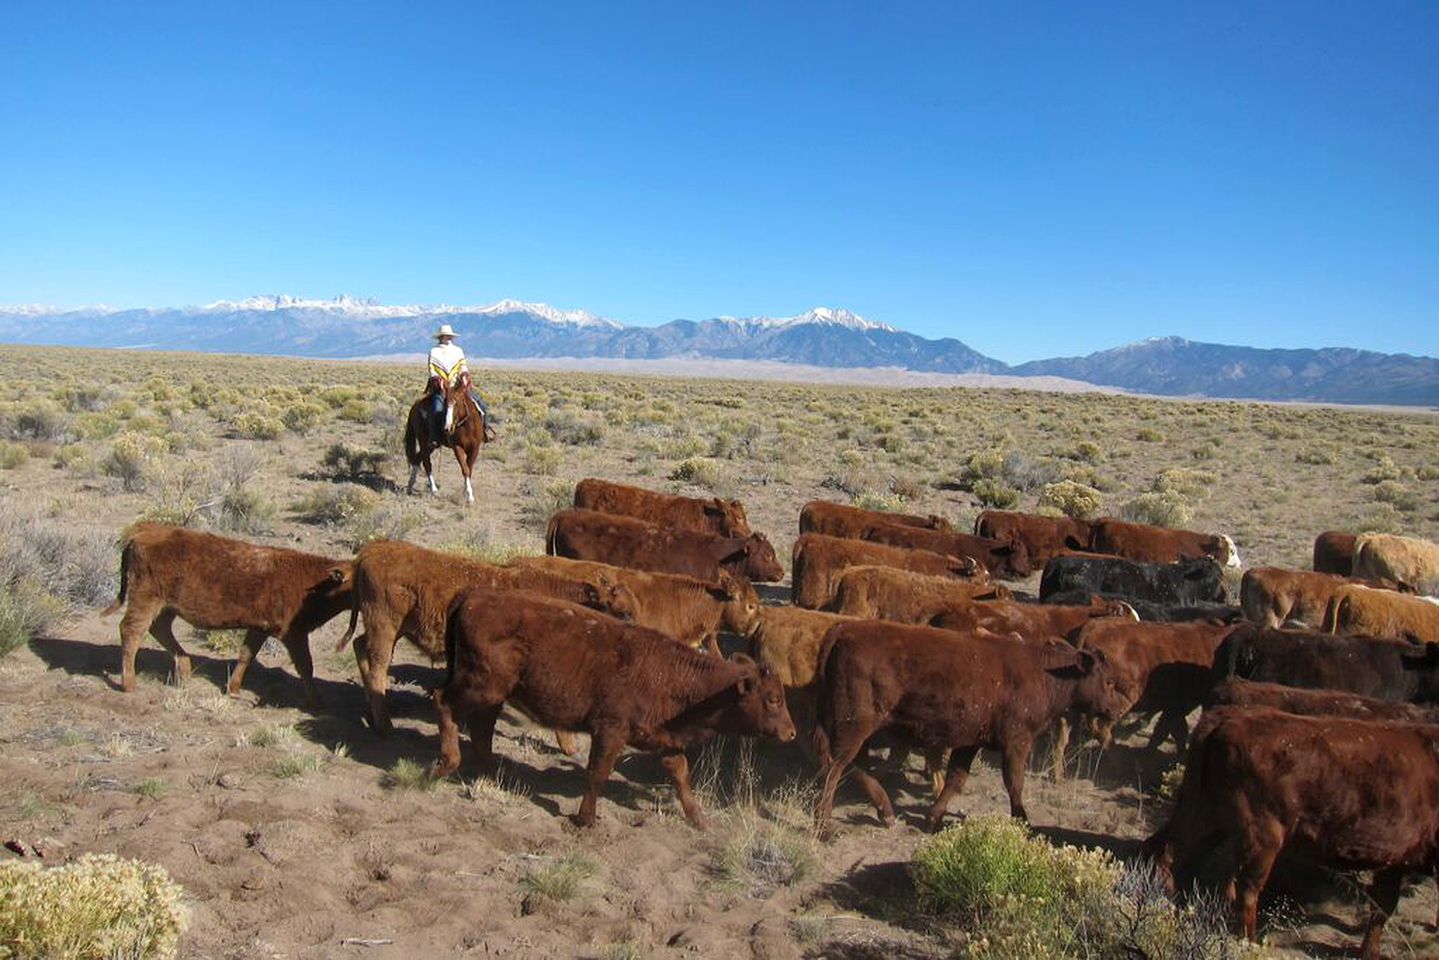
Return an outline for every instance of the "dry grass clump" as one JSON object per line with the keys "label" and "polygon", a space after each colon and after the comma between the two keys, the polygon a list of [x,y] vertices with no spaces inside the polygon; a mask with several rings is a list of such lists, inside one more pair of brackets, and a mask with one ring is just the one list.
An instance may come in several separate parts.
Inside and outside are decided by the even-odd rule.
{"label": "dry grass clump", "polygon": [[25,464],[30,458],[29,450],[23,444],[0,441],[0,469],[15,469]]}
{"label": "dry grass clump", "polygon": [[332,444],[328,447],[321,461],[329,476],[335,479],[372,487],[383,481],[380,469],[391,459],[387,451],[367,449],[341,442]]}
{"label": "dry grass clump", "polygon": [[599,865],[592,859],[578,854],[569,854],[542,866],[534,867],[521,877],[519,883],[526,892],[527,909],[532,909],[534,900],[561,903],[572,901],[581,891],[585,882],[596,874]]}
{"label": "dry grass clump", "polygon": [[22,513],[10,505],[0,506],[0,656],[10,652],[67,618],[77,605],[93,605],[114,596],[116,588],[116,554],[110,540],[99,533],[73,534],[51,520]]}
{"label": "dry grass clump", "polygon": [[73,863],[45,870],[35,861],[19,861],[0,865],[0,954],[19,958],[42,957],[52,960],[109,960],[119,957],[169,958],[177,955],[180,937],[188,923],[188,912],[182,902],[183,891],[161,866],[105,855],[88,854]]}
{"label": "dry grass clump", "polygon": [[119,479],[123,488],[131,492],[144,490],[153,478],[159,461],[166,450],[165,442],[159,438],[127,430],[117,435],[111,446],[109,453],[100,463],[101,472]]}
{"label": "dry grass clump", "polygon": [[303,522],[332,526],[345,524],[373,513],[380,507],[381,499],[374,491],[360,485],[343,483],[314,490],[302,498],[294,507],[295,516]]}

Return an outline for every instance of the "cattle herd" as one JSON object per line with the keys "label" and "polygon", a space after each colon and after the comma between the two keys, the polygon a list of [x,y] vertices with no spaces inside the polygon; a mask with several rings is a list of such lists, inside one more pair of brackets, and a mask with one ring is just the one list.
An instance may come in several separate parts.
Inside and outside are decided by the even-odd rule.
{"label": "cattle herd", "polygon": [[[497,565],[396,541],[369,542],[353,559],[334,559],[150,523],[135,524],[123,538],[119,599],[123,688],[135,688],[135,654],[147,631],[174,656],[176,677],[189,675],[189,660],[170,628],[177,617],[199,628],[246,631],[228,689],[238,691],[248,663],[270,635],[287,647],[311,704],[317,703],[308,633],[344,611],[373,730],[391,730],[385,699],[392,653],[402,637],[445,666],[445,682],[432,692],[439,728],[438,776],[461,767],[460,730],[467,729],[477,769],[492,770],[495,722],[506,703],[553,731],[562,750],[574,754],[576,732],[589,733],[588,785],[575,819],[591,825],[601,789],[625,746],[658,753],[691,824],[706,822],[689,782],[686,748],[723,733],[798,741],[818,764],[817,828],[827,833],[837,786],[851,775],[887,825],[895,816],[874,753],[923,753],[935,783],[926,823],[939,828],[981,748],[997,750],[1013,816],[1024,817],[1023,785],[1036,739],[1083,719],[1104,744],[1124,717],[1156,718],[1149,747],[1172,741],[1188,754],[1172,817],[1146,844],[1146,853],[1177,892],[1214,883],[1232,900],[1242,932],[1254,936],[1258,898],[1281,850],[1296,850],[1323,864],[1375,871],[1362,955],[1377,958],[1382,925],[1395,908],[1405,875],[1439,869],[1439,604],[1439,546],[1409,537],[1323,533],[1315,541],[1314,570],[1248,569],[1231,605],[1224,573],[1241,562],[1230,538],[1103,519],[1091,522],[991,510],[980,515],[972,534],[957,532],[943,518],[881,513],[816,500],[803,507],[792,557],[792,604],[763,605],[753,584],[784,579],[773,548],[736,501],[679,497],[590,478],[578,484],[573,505],[550,518],[544,555]],[[996,582],[1024,580],[1039,570],[1037,599]],[[747,651],[721,656],[720,633],[748,641]]]}

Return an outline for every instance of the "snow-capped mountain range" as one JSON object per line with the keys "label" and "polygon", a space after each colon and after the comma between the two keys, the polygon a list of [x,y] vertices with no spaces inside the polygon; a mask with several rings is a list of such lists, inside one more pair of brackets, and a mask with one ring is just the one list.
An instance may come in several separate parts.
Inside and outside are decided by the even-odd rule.
{"label": "snow-capped mountain range", "polygon": [[0,306],[0,342],[328,357],[381,356],[423,352],[440,323],[451,324],[471,357],[766,360],[835,368],[897,368],[919,372],[1056,376],[1155,394],[1439,406],[1439,359],[1337,348],[1270,350],[1199,343],[1172,337],[1155,338],[1082,357],[1036,361],[1012,367],[951,338],[928,339],[835,307],[817,307],[796,316],[676,320],[654,327],[629,326],[587,312],[507,299],[483,306],[387,305],[361,298],[309,299],[280,294],[180,308],[58,308],[36,305]]}

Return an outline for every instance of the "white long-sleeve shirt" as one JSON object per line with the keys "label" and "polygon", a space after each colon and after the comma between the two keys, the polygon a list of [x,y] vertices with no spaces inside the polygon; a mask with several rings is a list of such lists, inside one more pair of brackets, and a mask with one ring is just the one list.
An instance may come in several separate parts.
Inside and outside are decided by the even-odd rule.
{"label": "white long-sleeve shirt", "polygon": [[428,368],[429,375],[442,377],[447,384],[453,384],[460,373],[468,369],[464,351],[456,344],[452,342],[447,344],[438,344],[429,351]]}

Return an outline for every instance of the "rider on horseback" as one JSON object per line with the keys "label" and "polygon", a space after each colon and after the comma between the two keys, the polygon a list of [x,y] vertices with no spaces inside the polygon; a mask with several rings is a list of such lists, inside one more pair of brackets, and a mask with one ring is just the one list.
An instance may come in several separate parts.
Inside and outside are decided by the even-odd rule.
{"label": "rider on horseback", "polygon": [[[450,324],[443,324],[435,335],[438,344],[429,351],[428,362],[430,415],[428,419],[432,440],[437,445],[442,443],[446,428],[445,387],[455,385],[461,374],[468,371],[467,362],[462,348],[454,342],[456,336]],[[470,394],[480,412],[486,442],[495,439],[495,433],[488,420],[488,409],[473,388]]]}

